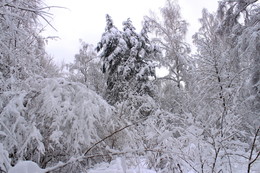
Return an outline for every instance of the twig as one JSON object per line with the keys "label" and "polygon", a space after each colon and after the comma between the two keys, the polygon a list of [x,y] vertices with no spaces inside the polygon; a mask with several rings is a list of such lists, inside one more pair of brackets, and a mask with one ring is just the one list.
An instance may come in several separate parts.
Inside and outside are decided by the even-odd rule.
{"label": "twig", "polygon": [[195,172],[199,173],[199,172],[192,164],[188,162],[185,158],[179,157],[181,159],[189,165]]}
{"label": "twig", "polygon": [[255,134],[252,145],[249,158],[249,161],[247,173],[250,173],[251,165],[257,160],[260,155],[260,150],[258,153],[256,157],[252,160],[251,161],[253,154],[253,153],[255,146],[256,141],[260,128],[259,126]]}
{"label": "twig", "polygon": [[83,159],[84,159],[84,156],[81,156],[77,158],[72,158],[66,162],[65,163],[61,162],[60,162],[56,165],[55,166],[44,169],[44,173],[49,173],[50,172],[61,168],[67,166],[67,165]]}
{"label": "twig", "polygon": [[129,124],[131,125],[128,125],[122,128],[117,130],[104,138],[94,144],[88,149],[82,154],[85,155],[90,151],[96,146],[105,140],[122,131],[127,128],[131,126],[133,126],[133,124]]}
{"label": "twig", "polygon": [[181,168],[180,164],[177,164],[177,165],[179,169],[180,173],[184,173],[183,172]]}
{"label": "twig", "polygon": [[221,148],[220,147],[217,149],[215,149],[215,154],[214,161],[212,167],[212,172],[215,172],[215,169],[218,156],[219,153]]}

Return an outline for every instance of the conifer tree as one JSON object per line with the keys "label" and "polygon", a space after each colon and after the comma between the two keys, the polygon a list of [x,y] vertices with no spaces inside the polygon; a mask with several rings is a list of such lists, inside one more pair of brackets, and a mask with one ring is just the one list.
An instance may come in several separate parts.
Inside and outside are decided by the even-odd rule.
{"label": "conifer tree", "polygon": [[138,95],[146,95],[153,96],[153,87],[151,83],[150,77],[155,77],[155,66],[152,61],[157,56],[159,52],[157,48],[148,40],[147,33],[148,29],[146,23],[145,24],[143,29],[140,34],[136,33],[135,29],[130,19],[124,22],[123,23],[123,31],[118,30],[113,24],[112,18],[108,15],[106,16],[107,24],[105,32],[102,36],[102,38],[97,47],[98,52],[100,52],[100,56],[103,63],[103,72],[107,74],[107,84],[106,97],[109,103],[114,104],[121,101],[126,100],[129,96],[129,94]]}

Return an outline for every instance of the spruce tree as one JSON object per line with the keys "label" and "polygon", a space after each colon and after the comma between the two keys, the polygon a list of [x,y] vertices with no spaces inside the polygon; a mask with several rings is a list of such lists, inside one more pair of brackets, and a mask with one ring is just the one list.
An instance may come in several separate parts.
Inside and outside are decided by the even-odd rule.
{"label": "spruce tree", "polygon": [[148,29],[147,23],[144,22],[144,26],[140,34],[137,33],[130,19],[129,19],[123,23],[123,31],[118,30],[114,25],[111,17],[108,15],[106,16],[107,24],[105,32],[102,36],[101,41],[98,43],[97,50],[100,54],[101,59],[103,64],[103,72],[107,74],[107,83],[106,98],[110,104],[114,104],[118,102],[126,100],[129,96],[129,94],[134,95],[147,95],[152,97],[154,95],[153,88],[151,82],[151,78],[155,76],[155,66],[152,60],[157,56],[159,52],[157,48],[150,42],[147,35]]}

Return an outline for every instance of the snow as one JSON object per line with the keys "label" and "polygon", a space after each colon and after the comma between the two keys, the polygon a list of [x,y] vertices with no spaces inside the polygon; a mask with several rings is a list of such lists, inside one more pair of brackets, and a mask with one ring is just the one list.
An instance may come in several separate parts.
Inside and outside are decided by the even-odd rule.
{"label": "snow", "polygon": [[164,130],[166,131],[162,133],[158,138],[158,142],[163,141],[172,136],[172,132],[167,130]]}
{"label": "snow", "polygon": [[9,169],[11,160],[10,158],[9,160],[8,153],[4,148],[3,144],[1,142],[0,144],[0,171],[3,170],[3,171],[7,169]]}
{"label": "snow", "polygon": [[89,170],[88,172],[91,173],[156,173],[155,171],[144,168],[144,166],[142,165],[137,166],[139,167],[131,168],[127,168],[125,161],[123,158],[118,158],[115,160],[111,161],[111,163],[105,163],[97,164],[94,168]]}
{"label": "snow", "polygon": [[21,161],[19,162],[13,167],[7,172],[9,173],[44,173],[45,171],[38,166],[35,162],[29,161]]}

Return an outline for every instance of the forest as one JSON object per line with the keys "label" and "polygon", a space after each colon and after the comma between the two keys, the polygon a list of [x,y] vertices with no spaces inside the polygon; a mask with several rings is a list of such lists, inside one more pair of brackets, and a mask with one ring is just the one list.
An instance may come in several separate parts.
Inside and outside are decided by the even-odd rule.
{"label": "forest", "polygon": [[[203,9],[199,20],[200,28],[193,36],[194,54],[191,50],[192,46],[185,39],[188,29],[188,24],[181,16],[181,8],[175,0],[166,0],[159,13],[151,13],[144,16],[141,30],[137,32],[130,18],[122,22],[122,26],[114,26],[113,17],[108,14],[103,18],[106,26],[98,44],[93,46],[81,39],[79,51],[74,57],[74,62],[57,66],[45,48],[49,38],[44,38],[41,34],[44,29],[42,22],[52,26],[48,9],[52,8],[43,3],[43,0],[0,0],[0,173],[173,173],[259,173],[260,167],[260,7],[258,0],[220,0],[217,8],[213,14]],[[155,71],[159,68],[167,68],[167,75],[159,77]]]}

